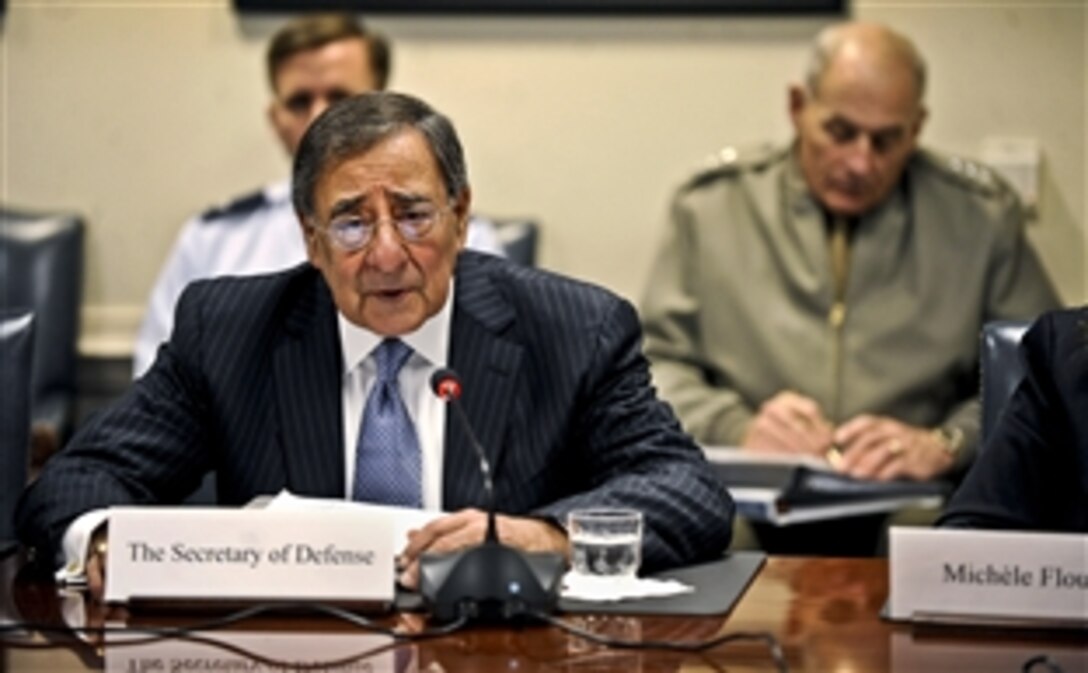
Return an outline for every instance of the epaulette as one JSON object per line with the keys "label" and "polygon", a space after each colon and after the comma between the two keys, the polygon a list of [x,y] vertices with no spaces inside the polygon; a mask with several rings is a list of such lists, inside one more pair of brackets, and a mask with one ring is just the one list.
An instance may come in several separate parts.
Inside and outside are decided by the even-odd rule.
{"label": "epaulette", "polygon": [[256,211],[267,203],[267,199],[263,189],[241,196],[222,206],[213,207],[205,211],[200,218],[202,222],[207,223],[226,218],[237,218]]}
{"label": "epaulette", "polygon": [[749,147],[727,146],[705,158],[696,168],[691,176],[682,184],[681,189],[689,189],[705,183],[710,180],[720,177],[735,175],[745,172],[763,170],[777,161],[789,150],[787,146],[766,143]]}
{"label": "epaulette", "polygon": [[957,156],[945,155],[928,150],[922,150],[917,153],[918,159],[932,168],[942,178],[950,181],[971,191],[988,196],[993,196],[1005,192],[1008,188],[1002,177],[991,168],[977,161]]}

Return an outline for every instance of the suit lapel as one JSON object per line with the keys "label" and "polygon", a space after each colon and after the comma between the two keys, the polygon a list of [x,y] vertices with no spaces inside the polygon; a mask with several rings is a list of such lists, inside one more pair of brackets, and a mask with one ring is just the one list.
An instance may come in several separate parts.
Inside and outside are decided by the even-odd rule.
{"label": "suit lapel", "polygon": [[[478,437],[495,475],[500,473],[505,450],[510,411],[523,353],[522,347],[511,338],[510,331],[514,323],[515,312],[475,253],[463,253],[458,264],[455,303],[451,332],[450,365],[462,378],[464,391],[462,402],[466,415]],[[452,509],[468,506],[482,506],[486,503],[476,453],[453,414],[447,414],[443,488],[443,506]]]}
{"label": "suit lapel", "polygon": [[315,269],[301,284],[295,304],[285,316],[284,337],[273,354],[273,383],[277,407],[278,435],[283,452],[287,488],[298,494],[331,497],[344,497],[344,465],[341,396],[341,356],[334,304],[321,276]]}

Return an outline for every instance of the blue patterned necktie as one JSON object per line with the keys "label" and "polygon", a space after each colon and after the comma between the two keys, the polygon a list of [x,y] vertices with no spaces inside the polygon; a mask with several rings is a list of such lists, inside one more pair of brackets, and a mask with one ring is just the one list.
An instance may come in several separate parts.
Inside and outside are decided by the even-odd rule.
{"label": "blue patterned necktie", "polygon": [[416,432],[399,391],[398,374],[412,352],[411,348],[398,339],[385,339],[375,351],[377,379],[367,399],[363,412],[356,452],[356,461],[352,500],[384,504],[418,507],[422,507],[421,480],[421,456]]}

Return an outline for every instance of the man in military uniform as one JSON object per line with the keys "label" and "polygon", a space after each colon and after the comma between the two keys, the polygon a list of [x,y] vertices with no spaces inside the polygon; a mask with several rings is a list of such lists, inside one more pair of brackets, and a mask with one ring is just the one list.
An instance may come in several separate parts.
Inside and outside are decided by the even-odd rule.
{"label": "man in military uniform", "polygon": [[[302,232],[291,204],[289,182],[284,180],[239,198],[225,207],[212,209],[185,224],[155,284],[134,350],[134,372],[138,377],[150,367],[159,344],[168,338],[172,328],[174,307],[184,287],[193,280],[222,275],[249,275],[282,270],[306,261]],[[269,122],[291,157],[310,124],[332,103],[355,94],[385,88],[389,77],[391,50],[386,38],[346,15],[317,15],[304,17],[288,24],[273,37],[267,52],[267,70],[273,97],[268,110]],[[490,222],[474,217],[470,222],[467,246],[500,255],[503,249]]]}
{"label": "man in military uniform", "polygon": [[972,460],[978,435],[977,344],[981,325],[988,320],[1029,318],[1060,303],[1024,233],[1021,205],[1006,184],[982,165],[921,150],[916,144],[926,116],[923,100],[926,66],[910,41],[883,26],[850,22],[824,30],[816,40],[804,84],[789,89],[789,110],[797,138],[788,146],[746,151],[727,148],[679,189],[671,206],[671,226],[651,274],[642,309],[654,379],[692,434],[702,443],[826,457],[839,469],[859,478],[927,480],[954,473]]}

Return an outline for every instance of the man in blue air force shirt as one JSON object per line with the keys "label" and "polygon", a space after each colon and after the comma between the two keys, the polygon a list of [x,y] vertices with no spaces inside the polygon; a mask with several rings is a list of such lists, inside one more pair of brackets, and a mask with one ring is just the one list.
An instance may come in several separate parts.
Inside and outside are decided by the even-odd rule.
{"label": "man in blue air force shirt", "polygon": [[[193,280],[224,275],[250,275],[282,270],[298,264],[306,259],[301,231],[290,200],[290,181],[283,180],[241,197],[223,207],[210,210],[186,222],[154,286],[134,349],[134,376],[142,375],[152,363],[157,348],[170,334],[175,306],[184,287]],[[284,26],[270,42],[267,54],[267,70],[273,97],[268,109],[268,119],[290,157],[294,155],[301,137],[313,120],[330,104],[351,95],[385,88],[390,74],[391,48],[384,35],[371,31],[348,15],[309,15]],[[500,255],[503,250],[492,225],[486,220],[473,218],[469,226],[468,247]]]}

